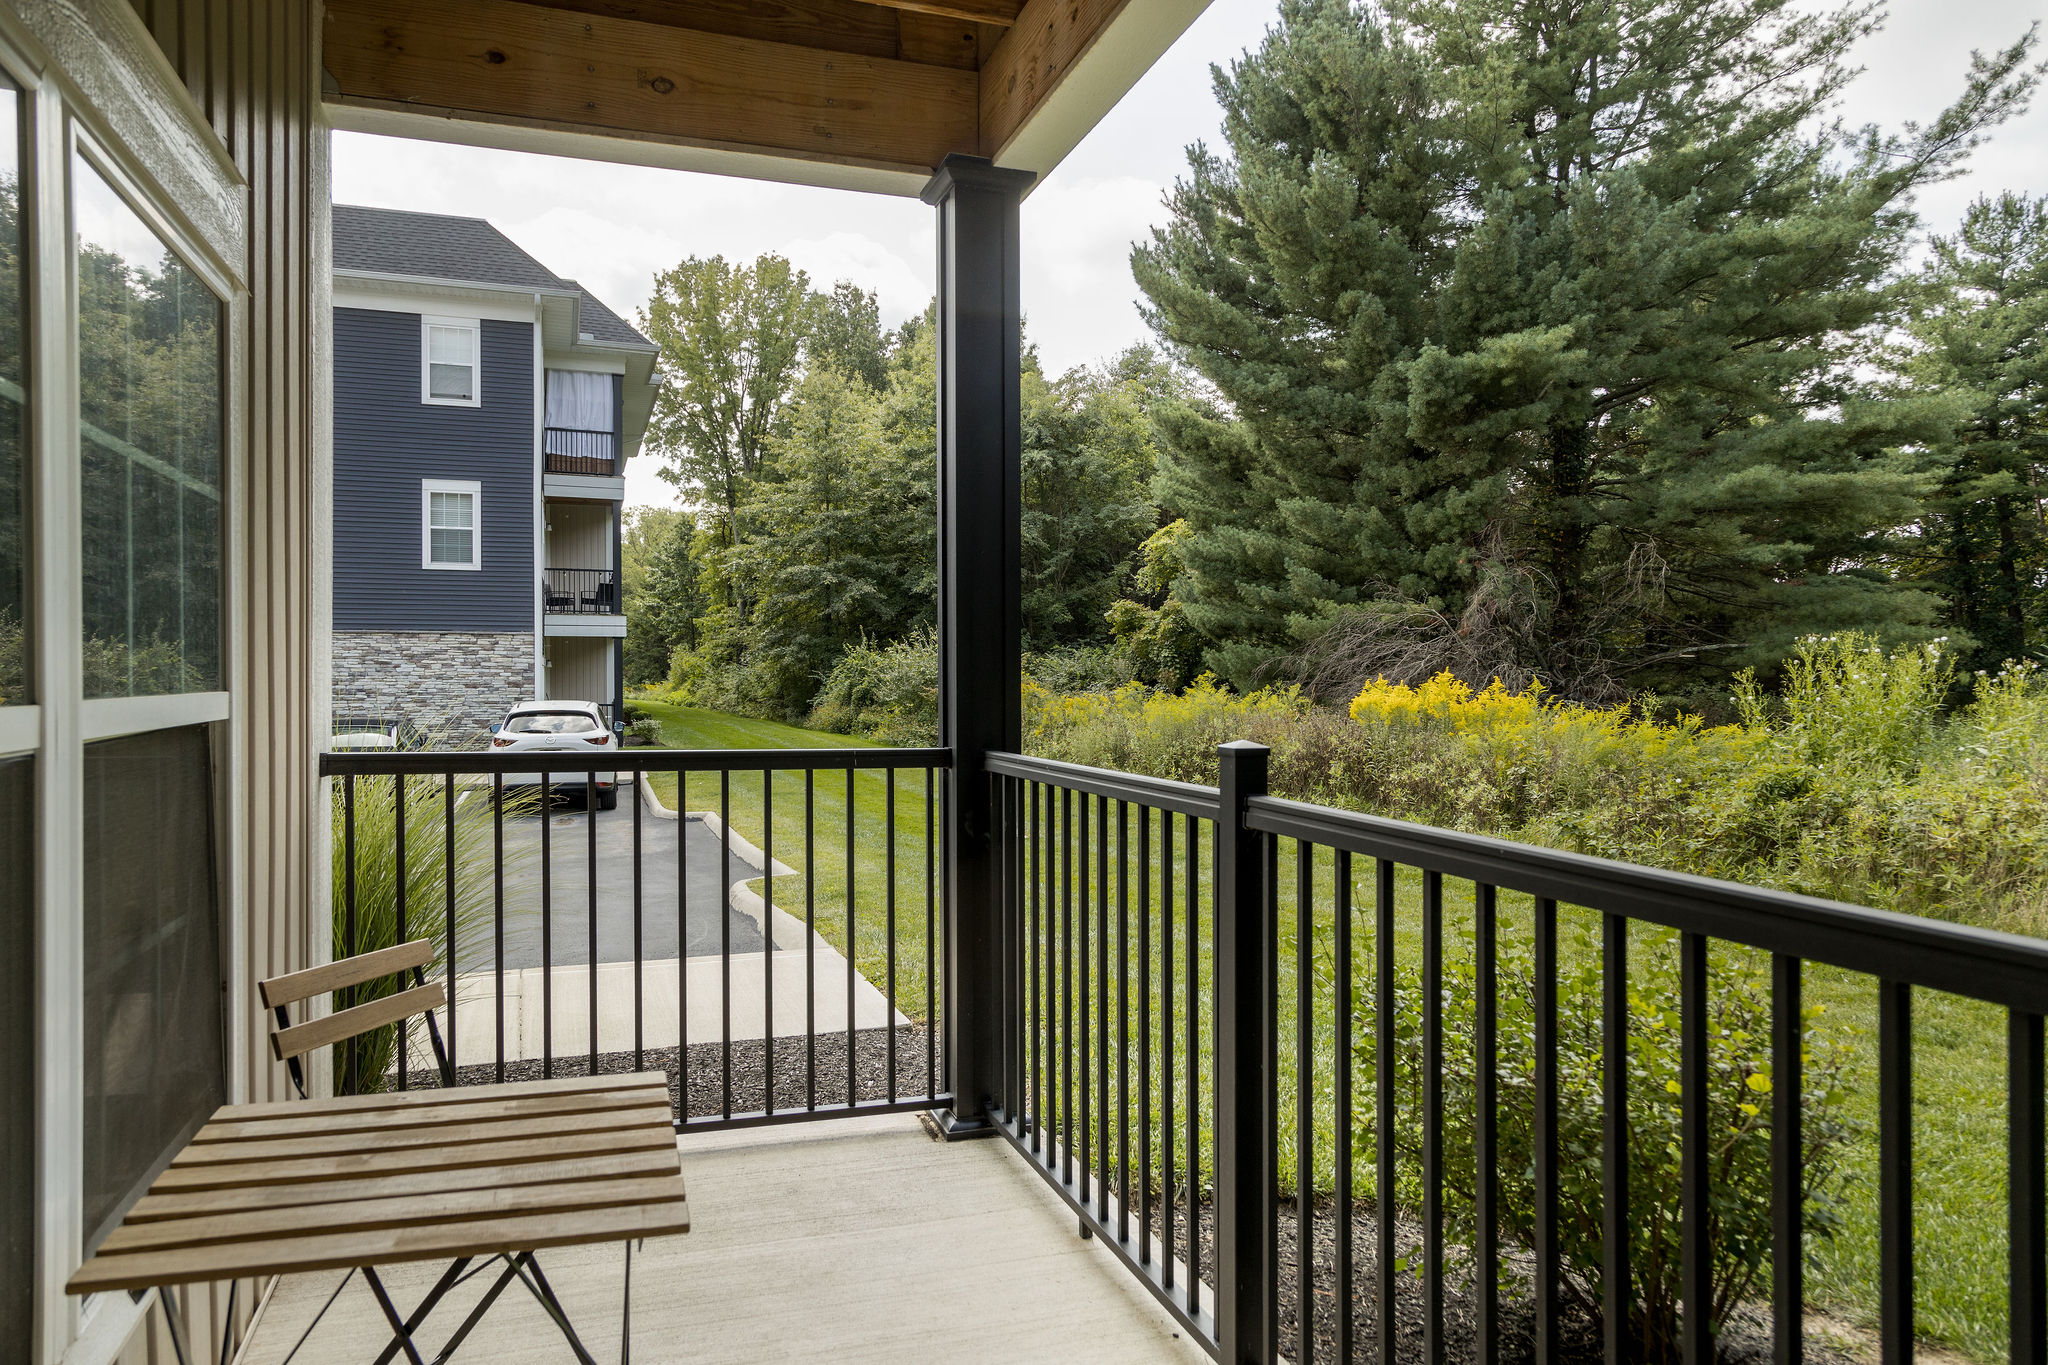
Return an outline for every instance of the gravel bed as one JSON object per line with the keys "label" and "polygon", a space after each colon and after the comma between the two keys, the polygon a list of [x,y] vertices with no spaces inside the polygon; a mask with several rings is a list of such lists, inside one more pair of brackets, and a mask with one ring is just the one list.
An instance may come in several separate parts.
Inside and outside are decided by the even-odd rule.
{"label": "gravel bed", "polygon": [[[853,1052],[854,1098],[860,1102],[888,1097],[888,1052],[892,1033],[896,1046],[895,1094],[904,1100],[926,1094],[926,1030],[915,1025],[855,1031]],[[725,1112],[724,1045],[711,1042],[688,1047],[689,1115],[699,1119]],[[743,1113],[763,1110],[768,1052],[762,1039],[734,1041],[730,1047],[731,1112]],[[777,1109],[802,1109],[808,1103],[806,1038],[799,1036],[773,1040],[774,1102]],[[816,1103],[822,1106],[847,1102],[847,1034],[836,1032],[815,1036]],[[676,1047],[646,1049],[638,1063],[631,1052],[601,1053],[596,1060],[598,1075],[660,1070],[668,1075],[672,1106],[680,1100],[682,1076]],[[588,1054],[555,1057],[551,1075],[558,1077],[590,1075]],[[543,1079],[543,1062],[530,1059],[505,1064],[506,1082]],[[459,1067],[459,1084],[482,1084],[497,1080],[496,1065],[488,1063]],[[434,1073],[413,1070],[407,1080],[414,1089],[436,1085]]]}

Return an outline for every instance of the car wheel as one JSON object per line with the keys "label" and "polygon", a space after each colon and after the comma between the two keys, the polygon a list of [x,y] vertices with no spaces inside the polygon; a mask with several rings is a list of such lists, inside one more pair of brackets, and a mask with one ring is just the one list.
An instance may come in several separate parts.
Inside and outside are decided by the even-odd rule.
{"label": "car wheel", "polygon": [[618,790],[616,786],[599,791],[598,798],[599,809],[608,811],[617,809],[619,795]]}

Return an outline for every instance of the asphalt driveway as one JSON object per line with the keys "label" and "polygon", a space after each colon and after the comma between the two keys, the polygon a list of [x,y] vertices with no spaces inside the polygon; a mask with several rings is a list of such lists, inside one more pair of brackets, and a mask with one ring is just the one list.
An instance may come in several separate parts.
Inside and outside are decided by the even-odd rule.
{"label": "asphalt driveway", "polygon": [[[763,941],[753,920],[730,909],[729,886],[761,876],[759,867],[733,851],[728,869],[721,870],[721,843],[699,819],[663,820],[641,810],[641,959],[676,959],[680,936],[688,956],[717,955],[721,949],[721,918],[729,929],[732,952],[760,952]],[[542,934],[542,816],[531,815],[505,821],[505,967],[578,966],[591,962],[592,891],[589,813],[559,807],[547,816],[548,936]],[[595,910],[597,961],[633,961],[633,793],[622,790],[619,810],[595,812]],[[465,937],[458,955],[458,971],[489,971],[493,965],[493,934],[488,930]],[[686,914],[680,927],[677,909],[679,827],[683,832],[682,880],[686,881]]]}

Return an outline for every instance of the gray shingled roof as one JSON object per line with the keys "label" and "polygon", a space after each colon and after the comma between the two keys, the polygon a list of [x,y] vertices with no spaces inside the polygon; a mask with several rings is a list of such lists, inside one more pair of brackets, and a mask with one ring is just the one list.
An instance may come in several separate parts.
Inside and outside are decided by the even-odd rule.
{"label": "gray shingled roof", "polygon": [[646,346],[652,343],[574,280],[558,277],[484,219],[338,204],[333,207],[333,256],[336,269],[536,289],[574,289],[581,295],[580,328],[599,342]]}

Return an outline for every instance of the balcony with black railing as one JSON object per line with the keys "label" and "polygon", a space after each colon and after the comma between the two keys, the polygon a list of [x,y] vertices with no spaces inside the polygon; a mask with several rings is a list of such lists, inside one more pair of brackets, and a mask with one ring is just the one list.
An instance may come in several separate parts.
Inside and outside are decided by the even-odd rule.
{"label": "balcony with black railing", "polygon": [[[1844,1143],[1853,1143],[1881,1235],[1875,1356],[1912,1358],[1917,1266],[1990,1254],[2002,1265],[2013,1361],[2044,1358],[2048,1148],[2042,1015],[2048,1011],[2048,943],[1269,797],[1263,747],[1221,748],[1214,788],[993,752],[971,797],[949,749],[627,750],[596,755],[335,754],[324,762],[337,781],[337,953],[423,933],[440,941],[450,1044],[462,1083],[633,1070],[665,1071],[688,1174],[705,1171],[721,1209],[809,1241],[738,1273],[785,1272],[795,1254],[862,1308],[790,1329],[819,1355],[923,1351],[924,1294],[963,1295],[978,1329],[1013,1331],[1035,1311],[1076,1325],[1065,1360],[1183,1360],[1190,1342],[1222,1361],[1685,1360],[1809,1358],[1809,1268],[1839,1215]],[[1991,1013],[2008,1080],[2001,1226],[1966,1230],[1916,1185],[1915,1145],[1941,1142],[1922,1083],[1940,1070],[1962,1014]],[[692,1359],[757,1359],[774,1333],[752,1317],[696,1308],[682,1278],[668,1312],[678,1331],[730,1332]],[[984,802],[994,895],[963,897],[945,871],[956,803]],[[980,1111],[1003,1143],[936,1146],[905,1126],[909,1112]],[[1868,1131],[1841,1118],[1839,1039],[1868,1050]],[[686,1279],[748,1252],[693,1235],[666,1252]],[[426,1084],[402,1043],[363,1067],[384,1089]],[[579,800],[600,771],[650,797],[602,814]],[[1052,1193],[1036,1203],[960,1181],[1035,1172]],[[1047,1260],[1046,1207],[1064,1209],[1066,1260]],[[1828,1002],[1870,1018],[1834,1036],[1815,1021]],[[861,1121],[797,1138],[781,1124]],[[956,1102],[963,1072],[980,1077],[978,1105]],[[580,797],[572,814],[554,811],[553,784]],[[1112,1271],[1140,1293],[1104,1298]]]}
{"label": "balcony with black railing", "polygon": [[549,615],[619,615],[623,610],[617,570],[609,569],[551,568],[544,569],[540,587],[543,611]]}
{"label": "balcony with black railing", "polygon": [[615,432],[555,427],[544,427],[543,442],[546,473],[553,474],[610,477],[618,474],[618,438]]}

